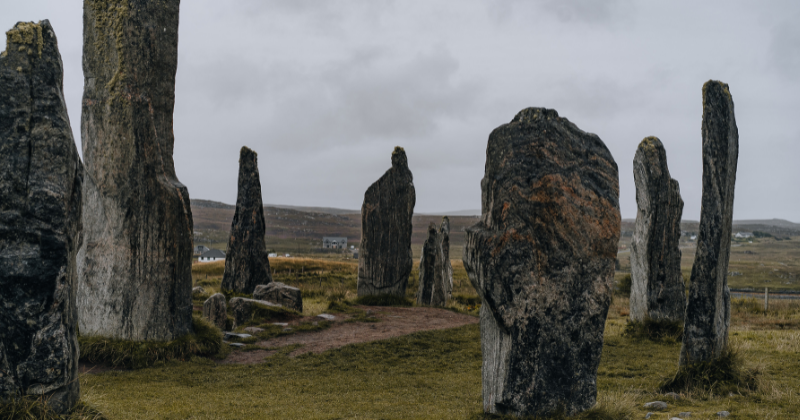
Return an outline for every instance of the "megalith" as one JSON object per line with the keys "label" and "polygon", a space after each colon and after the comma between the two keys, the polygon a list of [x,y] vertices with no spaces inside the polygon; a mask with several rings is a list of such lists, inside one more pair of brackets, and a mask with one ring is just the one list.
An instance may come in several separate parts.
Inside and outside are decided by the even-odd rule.
{"label": "megalith", "polygon": [[632,282],[630,300],[630,319],[639,322],[650,320],[664,322],[683,322],[686,304],[686,293],[680,265],[681,261],[681,252],[679,248],[679,240],[681,236],[681,228],[680,224],[683,207],[678,181],[671,179],[667,164],[666,152],[661,141],[655,137],[646,137],[639,145],[633,161],[634,182],[636,187],[637,215],[631,245],[631,272]]}
{"label": "megalith", "polygon": [[128,340],[171,340],[192,331],[191,273],[193,224],[188,191],[176,176],[172,154],[174,145],[173,116],[177,62],[179,0],[148,1],[144,0],[108,1],[84,0],[83,63],[85,81],[81,126],[83,154],[85,166],[83,219],[84,241],[78,256],[78,300],[80,333],[89,336],[103,336]]}
{"label": "megalith", "polygon": [[267,285],[257,285],[253,294],[253,299],[267,301],[275,303],[292,310],[302,313],[303,311],[302,291],[298,288],[287,285],[281,282],[272,282]]}
{"label": "megalith", "polygon": [[449,259],[449,219],[445,216],[439,229],[431,222],[428,229],[429,233],[428,237],[423,245],[419,273],[419,288],[416,296],[418,305],[445,306],[452,296],[452,266]]}
{"label": "megalith", "polygon": [[220,293],[215,293],[204,302],[203,307],[203,317],[223,331],[226,329],[227,317],[227,305],[225,296]]}
{"label": "megalith", "polygon": [[490,134],[486,154],[485,176],[482,180],[482,216],[478,223],[467,230],[463,261],[470,280],[482,299],[481,324],[483,403],[485,412],[523,416],[545,416],[560,412],[570,416],[595,405],[597,390],[596,377],[601,355],[605,322],[610,303],[620,226],[618,168],[610,152],[598,136],[583,131],[552,109],[528,108],[518,113],[511,122],[500,126]]}
{"label": "megalith", "polygon": [[41,397],[58,413],[67,413],[79,401],[76,293],[77,284],[76,253],[81,244],[81,212],[83,169],[73,137],[63,94],[63,67],[54,31],[48,20],[37,23],[18,22],[7,34],[6,50],[0,54],[0,401],[22,395]]}
{"label": "megalith", "polygon": [[436,277],[441,278],[442,274],[441,257],[440,250],[438,246],[437,229],[434,223],[430,222],[428,229],[428,236],[423,244],[421,254],[419,270],[419,287],[416,296],[418,305],[430,305],[435,282],[442,281]]}
{"label": "megalith", "polygon": [[412,174],[408,167],[407,157],[403,148],[397,146],[392,153],[392,167],[379,179],[367,189],[361,211],[362,219],[362,233],[360,249],[357,286],[358,296],[389,294],[399,296],[405,296],[409,276],[413,267],[411,244],[413,210],[416,200]]}
{"label": "megalith", "polygon": [[265,240],[266,227],[263,213],[262,194],[256,152],[243,146],[240,152],[237,202],[228,243],[222,289],[239,293],[252,294],[257,285],[270,283],[272,279]]}
{"label": "megalith", "polygon": [[728,85],[718,81],[710,80],[703,85],[702,149],[703,163],[701,214],[694,263],[692,269],[685,319],[683,342],[680,357],[680,365],[717,359],[726,350],[730,320],[730,293],[727,282],[727,276],[731,238],[734,191],[738,158],[738,133],[734,113],[734,105]]}

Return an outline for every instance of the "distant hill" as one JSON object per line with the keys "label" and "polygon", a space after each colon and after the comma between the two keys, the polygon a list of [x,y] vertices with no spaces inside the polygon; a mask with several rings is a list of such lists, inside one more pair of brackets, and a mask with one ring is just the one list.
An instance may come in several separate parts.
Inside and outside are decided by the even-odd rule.
{"label": "distant hill", "polygon": [[[746,231],[744,232],[760,231],[779,236],[795,236],[800,235],[800,224],[780,219],[765,219],[761,220],[734,220],[732,228],[733,232]],[[696,232],[699,228],[699,221],[687,220],[681,220],[681,230],[689,232]],[[630,236],[635,226],[635,219],[622,219],[622,228],[623,236]]]}

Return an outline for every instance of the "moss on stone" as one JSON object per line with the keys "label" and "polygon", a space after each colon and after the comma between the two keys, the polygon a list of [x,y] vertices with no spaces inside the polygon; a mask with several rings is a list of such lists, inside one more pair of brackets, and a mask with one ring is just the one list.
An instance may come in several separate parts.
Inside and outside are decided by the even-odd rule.
{"label": "moss on stone", "polygon": [[19,22],[17,25],[6,33],[7,37],[7,48],[10,48],[11,44],[20,44],[19,51],[22,52],[27,48],[30,55],[33,55],[33,50],[28,48],[25,45],[36,45],[38,56],[41,57],[43,46],[42,26],[38,23],[28,22]]}
{"label": "moss on stone", "polygon": [[[129,0],[89,0],[87,4],[94,19],[94,60],[102,60],[103,66],[109,68],[116,64],[116,71],[106,84],[106,88],[112,101],[121,97],[122,82],[125,78],[124,29],[124,24],[129,12]],[[106,50],[109,36],[114,39],[117,63],[112,63],[111,54]]]}

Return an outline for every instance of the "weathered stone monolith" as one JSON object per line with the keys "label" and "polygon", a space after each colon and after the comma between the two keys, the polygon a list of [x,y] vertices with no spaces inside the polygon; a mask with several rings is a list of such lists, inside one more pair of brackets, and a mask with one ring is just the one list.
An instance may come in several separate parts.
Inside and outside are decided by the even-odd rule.
{"label": "weathered stone monolith", "polygon": [[452,266],[449,259],[449,220],[445,215],[441,226],[438,230],[432,221],[429,226],[429,235],[424,244],[420,261],[419,288],[416,296],[418,305],[445,306],[452,296]]}
{"label": "weathered stone monolith", "polygon": [[707,81],[703,87],[703,111],[702,134],[703,166],[701,213],[694,264],[692,269],[680,361],[681,364],[701,362],[717,358],[726,350],[730,320],[730,293],[727,282],[728,266],[731,238],[734,191],[738,158],[738,133],[734,113],[734,106],[728,85],[718,81]]}
{"label": "weathered stone monolith", "polygon": [[83,192],[84,201],[83,212],[84,242],[78,257],[79,288],[78,293],[79,322],[81,335],[110,337],[128,340],[170,340],[192,332],[191,273],[193,224],[188,191],[176,176],[172,154],[174,145],[173,116],[177,62],[179,0],[128,0],[124,1],[84,0],[83,67],[85,80],[81,130],[86,173]]}
{"label": "weathered stone monolith", "polygon": [[670,177],[666,157],[666,152],[660,140],[655,137],[647,137],[639,144],[633,163],[637,205],[638,209],[631,245],[631,272],[632,282],[630,300],[630,316],[633,321],[643,322],[648,319],[663,322],[683,322],[686,304],[686,293],[680,265],[682,255],[678,245],[681,234],[680,224],[683,206],[678,182]]}
{"label": "weathered stone monolith", "polygon": [[417,303],[420,305],[430,305],[435,281],[441,281],[436,279],[441,276],[441,251],[438,246],[437,230],[435,224],[431,222],[428,228],[428,236],[423,244],[420,261],[419,272],[419,287],[416,296]]}
{"label": "weathered stone monolith", "polygon": [[412,218],[416,199],[412,173],[409,169],[405,152],[401,147],[396,147],[392,154],[392,167],[378,180],[367,189],[362,207],[362,234],[360,250],[357,286],[358,296],[389,294],[404,297],[413,263],[411,246]]}
{"label": "weathered stone monolith", "polygon": [[449,233],[450,231],[449,218],[444,216],[437,235],[437,245],[440,250],[441,268],[441,274],[434,283],[434,287],[431,299],[431,305],[436,306],[445,306],[452,297],[453,284],[452,267],[449,257]]}
{"label": "weathered stone monolith", "polygon": [[224,295],[220,293],[216,293],[206,300],[203,305],[203,317],[223,331],[226,329],[227,317],[227,308],[226,299]]}
{"label": "weathered stone monolith", "polygon": [[482,181],[482,216],[480,222],[468,229],[463,260],[470,280],[482,298],[481,321],[483,400],[485,412],[519,415],[545,416],[561,411],[570,416],[595,405],[597,390],[596,376],[601,355],[605,322],[610,303],[620,226],[618,169],[613,157],[598,136],[584,132],[552,109],[529,108],[518,113],[512,121],[495,129],[489,137],[485,175]]}
{"label": "weathered stone monolith", "polygon": [[18,23],[8,33],[6,50],[0,54],[0,401],[22,395],[41,397],[57,412],[66,413],[79,401],[76,293],[76,254],[81,242],[81,213],[83,169],[73,137],[63,94],[63,67],[53,28],[48,20],[37,23]]}
{"label": "weathered stone monolith", "polygon": [[266,284],[272,281],[265,239],[266,228],[263,210],[261,186],[257,162],[257,153],[246,147],[242,147],[240,153],[238,183],[238,191],[236,209],[232,223],[225,262],[225,269],[221,289],[241,293],[252,294],[257,285]]}

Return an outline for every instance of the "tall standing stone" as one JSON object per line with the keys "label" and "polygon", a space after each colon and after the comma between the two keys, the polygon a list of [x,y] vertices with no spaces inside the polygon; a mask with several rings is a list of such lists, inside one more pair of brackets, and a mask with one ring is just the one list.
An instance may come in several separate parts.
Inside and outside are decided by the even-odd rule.
{"label": "tall standing stone", "polygon": [[435,224],[431,222],[428,228],[428,236],[423,244],[421,254],[419,270],[419,287],[416,296],[418,305],[430,305],[435,281],[440,281],[441,275],[441,251],[438,246],[437,230]]}
{"label": "tall standing stone", "polygon": [[666,152],[660,140],[655,137],[647,137],[639,145],[633,161],[637,206],[638,210],[631,245],[631,271],[632,283],[630,299],[630,316],[632,320],[642,322],[648,319],[656,321],[683,322],[684,318],[686,298],[684,282],[681,272],[681,252],[679,248],[679,241],[681,234],[680,224],[683,206],[678,182],[671,178],[667,165]]}
{"label": "tall standing stone", "polygon": [[257,161],[257,154],[252,150],[243,146],[240,152],[238,183],[238,191],[236,209],[232,223],[225,262],[225,269],[222,284],[222,289],[239,293],[252,294],[257,285],[270,283],[272,280],[265,240],[265,221],[263,213],[262,193]]}
{"label": "tall standing stone", "polygon": [[86,174],[83,191],[84,203],[83,211],[84,241],[78,257],[79,292],[78,296],[80,334],[131,340],[170,340],[191,332],[192,315],[191,290],[192,230],[193,226],[188,190],[176,177],[173,159],[173,116],[177,62],[179,0],[128,0],[122,1],[84,0],[83,65],[85,81],[81,126]]}
{"label": "tall standing stone", "polygon": [[419,287],[416,297],[419,305],[445,306],[452,296],[452,266],[449,259],[449,220],[445,215],[441,226],[438,230],[432,221],[429,226],[429,234],[423,246],[419,272]]}
{"label": "tall standing stone", "polygon": [[415,205],[415,192],[412,174],[408,167],[406,154],[403,148],[397,146],[392,153],[392,167],[379,179],[367,189],[362,207],[362,233],[357,284],[358,296],[388,294],[399,296],[405,296],[409,276],[413,266],[411,244],[413,210]]}
{"label": "tall standing stone", "polygon": [[434,284],[434,290],[432,294],[432,299],[431,304],[435,306],[444,306],[449,302],[452,297],[453,283],[453,273],[452,266],[449,255],[449,240],[450,226],[448,217],[444,215],[437,237],[437,244],[441,251],[441,277]]}
{"label": "tall standing stone", "polygon": [[76,254],[81,242],[81,189],[83,169],[73,138],[63,94],[63,67],[53,28],[48,20],[37,23],[17,23],[7,34],[7,48],[0,56],[0,401],[20,395],[42,396],[55,411],[62,413],[69,411],[79,400],[76,292]]}
{"label": "tall standing stone", "polygon": [[738,156],[738,133],[734,113],[734,106],[728,85],[718,81],[707,81],[703,87],[703,110],[702,133],[703,167],[701,214],[694,264],[692,270],[680,360],[680,364],[708,361],[719,357],[727,347],[728,332],[730,321],[730,293],[727,283],[727,276],[731,237],[734,193]]}
{"label": "tall standing stone", "polygon": [[483,359],[483,401],[485,412],[528,416],[546,416],[563,410],[568,416],[590,408],[595,404],[597,391],[596,377],[601,355],[605,322],[610,303],[620,226],[618,169],[613,157],[598,136],[584,132],[552,109],[528,108],[518,113],[512,121],[497,128],[490,134],[486,155],[485,175],[482,181],[482,216],[480,222],[467,230],[464,263],[471,282],[481,297],[481,339]]}

